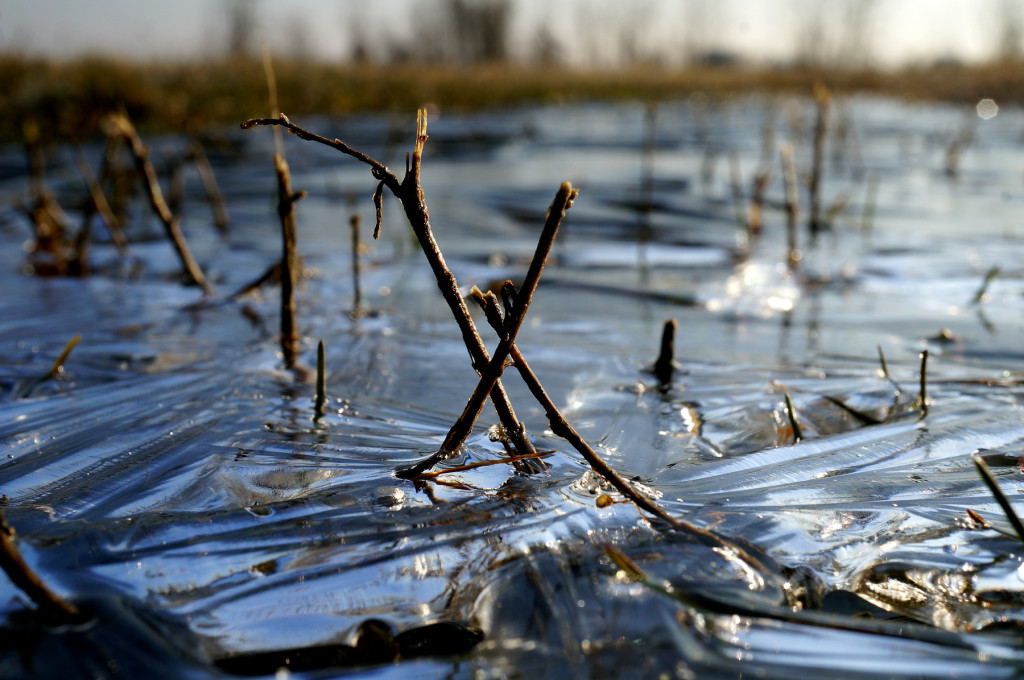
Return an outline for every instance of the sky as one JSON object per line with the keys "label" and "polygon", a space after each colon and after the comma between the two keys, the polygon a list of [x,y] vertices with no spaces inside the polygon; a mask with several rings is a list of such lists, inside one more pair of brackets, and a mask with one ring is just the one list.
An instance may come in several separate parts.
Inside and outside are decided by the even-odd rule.
{"label": "sky", "polygon": [[[566,57],[577,64],[594,58],[595,45],[619,44],[615,32],[625,25],[634,25],[644,44],[671,51],[688,36],[755,58],[782,60],[792,56],[795,35],[806,18],[824,7],[836,7],[837,0],[611,0],[514,0],[516,46],[524,50],[540,21],[556,27]],[[227,0],[0,0],[0,49],[63,58],[96,53],[136,59],[191,58],[222,53]],[[997,32],[1000,0],[874,0],[875,12],[868,41],[876,63],[889,64],[929,61],[945,56],[971,61],[991,56]],[[257,7],[262,36],[275,49],[288,50],[300,45],[309,54],[326,60],[340,60],[350,54],[353,21],[374,38],[406,35],[431,4],[440,4],[441,0],[247,0]],[[705,9],[700,27],[692,20],[701,7]]]}

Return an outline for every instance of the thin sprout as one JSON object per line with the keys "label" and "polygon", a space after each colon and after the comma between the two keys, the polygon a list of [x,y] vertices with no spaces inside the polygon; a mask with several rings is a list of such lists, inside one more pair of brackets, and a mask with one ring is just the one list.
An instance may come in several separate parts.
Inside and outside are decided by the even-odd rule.
{"label": "thin sprout", "polygon": [[664,322],[659,355],[652,369],[655,376],[658,380],[660,386],[666,388],[671,387],[674,369],[674,336],[679,323],[674,319],[668,319]]}

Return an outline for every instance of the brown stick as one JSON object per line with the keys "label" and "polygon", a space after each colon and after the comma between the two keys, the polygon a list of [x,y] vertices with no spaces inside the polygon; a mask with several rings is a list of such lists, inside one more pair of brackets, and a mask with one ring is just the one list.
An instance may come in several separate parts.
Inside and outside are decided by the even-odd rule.
{"label": "brown stick", "polygon": [[21,589],[39,608],[44,615],[54,620],[65,621],[78,619],[81,615],[78,608],[52,591],[31,568],[25,561],[15,541],[15,531],[8,524],[2,510],[0,510],[0,566],[14,585]]}
{"label": "brown stick", "polygon": [[171,212],[164,199],[152,164],[149,158],[149,151],[142,142],[129,119],[122,115],[111,116],[114,129],[128,141],[132,150],[138,174],[144,179],[151,207],[164,225],[167,234],[173,244],[188,278],[203,289],[206,294],[214,293],[214,287],[209,283],[188,247],[180,228],[179,220]]}
{"label": "brown stick", "polygon": [[198,172],[213,213],[215,226],[221,235],[227,235],[229,227],[230,220],[223,197],[217,184],[216,179],[202,145],[196,142],[189,147],[187,156],[194,164]]}
{"label": "brown stick", "polygon": [[[769,573],[768,568],[757,558],[739,546],[731,543],[713,533],[673,516],[652,500],[636,491],[595,452],[564,417],[544,389],[538,378],[515,344],[510,344],[510,356],[531,393],[544,409],[553,433],[570,443],[598,475],[604,479],[639,508],[668,522],[674,529],[687,532],[704,544],[716,548],[727,549],[762,573]],[[488,321],[500,336],[505,333],[496,297],[490,292],[484,294],[474,287],[472,294],[475,301],[483,307]]]}
{"label": "brown stick", "polygon": [[298,351],[299,339],[297,330],[294,291],[299,265],[296,243],[296,224],[294,207],[296,202],[306,196],[306,191],[293,192],[288,163],[281,154],[274,154],[274,162],[278,185],[278,214],[281,222],[282,234],[280,341],[286,369],[291,369],[295,367]]}
{"label": "brown stick", "polygon": [[560,187],[551,206],[534,255],[522,286],[517,295],[511,316],[505,319],[506,334],[499,343],[462,414],[453,426],[438,452],[446,455],[456,452],[465,441],[482,408],[487,396],[503,372],[506,360],[527,312],[558,229],[566,212],[572,205],[579,191],[565,181]]}
{"label": "brown stick", "polygon": [[[425,111],[418,112],[416,145],[407,162],[406,172],[402,182],[382,163],[336,139],[329,139],[305,130],[294,124],[283,113],[277,118],[250,119],[241,124],[242,130],[261,125],[271,125],[284,127],[302,139],[326,145],[369,166],[373,177],[384,184],[400,201],[434,275],[442,295],[454,316],[472,360],[473,367],[478,373],[484,370],[490,357],[464,302],[454,275],[447,266],[432,233],[428,212],[420,182],[420,171],[423,146],[427,140]],[[517,453],[523,455],[536,452],[526,433],[525,429],[516,416],[504,388],[499,379],[490,395],[504,429]]]}

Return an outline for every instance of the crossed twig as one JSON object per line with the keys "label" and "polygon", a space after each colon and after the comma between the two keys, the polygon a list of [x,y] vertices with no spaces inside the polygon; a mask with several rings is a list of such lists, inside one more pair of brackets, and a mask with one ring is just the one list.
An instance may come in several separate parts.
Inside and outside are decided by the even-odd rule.
{"label": "crossed twig", "polygon": [[671,515],[652,499],[638,492],[597,454],[562,415],[523,356],[515,342],[559,226],[578,193],[568,182],[561,184],[550,208],[532,261],[521,290],[506,281],[502,291],[506,310],[504,315],[494,293],[484,294],[474,287],[472,296],[483,308],[488,322],[499,336],[499,343],[492,356],[487,351],[460,292],[454,275],[447,266],[433,235],[420,179],[423,146],[427,139],[426,111],[420,110],[417,117],[417,135],[414,151],[407,155],[405,173],[401,181],[382,163],[336,139],[330,139],[308,131],[293,123],[283,114],[276,118],[256,118],[241,123],[243,130],[262,125],[282,126],[302,139],[329,146],[369,166],[378,183],[373,198],[377,214],[375,237],[379,236],[383,191],[385,187],[399,199],[437,281],[440,291],[451,309],[480,378],[463,412],[452,427],[438,451],[412,467],[395,471],[399,478],[418,479],[437,463],[455,453],[464,443],[489,395],[516,454],[510,458],[518,465],[534,464],[526,471],[537,471],[540,464],[536,451],[515,415],[501,382],[501,377],[509,357],[532,393],[544,409],[553,433],[569,442],[599,475],[642,510],[665,521],[674,529],[683,531],[705,545],[739,558],[762,573],[769,571],[758,558],[736,543]]}

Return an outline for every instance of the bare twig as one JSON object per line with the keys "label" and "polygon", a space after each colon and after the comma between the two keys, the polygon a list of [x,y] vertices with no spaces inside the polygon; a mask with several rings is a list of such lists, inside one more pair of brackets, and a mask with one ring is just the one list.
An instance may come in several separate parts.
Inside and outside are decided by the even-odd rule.
{"label": "bare twig", "polygon": [[375,176],[380,175],[378,179],[383,181],[388,188],[397,195],[400,193],[400,183],[396,176],[390,172],[386,166],[365,154],[354,149],[338,139],[330,139],[307,131],[291,122],[285,114],[281,113],[278,118],[259,118],[247,120],[240,125],[243,130],[258,126],[279,126],[283,127],[303,140],[316,142],[333,148],[362,162],[370,167]]}
{"label": "bare twig", "polygon": [[16,543],[14,530],[7,522],[2,510],[0,510],[0,566],[14,585],[21,589],[37,606],[46,617],[56,621],[73,621],[81,618],[81,613],[77,607],[53,592],[31,568],[25,561]]}
{"label": "bare twig", "polygon": [[110,118],[114,130],[128,141],[134,157],[138,174],[144,179],[150,205],[163,224],[167,234],[174,246],[187,276],[193,282],[203,288],[204,292],[211,295],[214,291],[213,286],[209,283],[189,249],[181,230],[178,218],[173,215],[166,203],[158,183],[155,171],[149,157],[149,150],[143,143],[129,119],[123,115],[115,115]]}
{"label": "bare twig", "polygon": [[438,451],[420,463],[407,470],[398,471],[397,475],[404,478],[415,477],[458,450],[465,441],[481,411],[484,403],[502,374],[517,333],[524,319],[539,281],[546,259],[565,213],[570,208],[579,191],[566,181],[560,187],[550,208],[533,258],[521,289],[516,296],[511,313],[502,326],[501,339],[498,346],[481,373],[478,383],[460,417],[456,420]]}
{"label": "bare twig", "polygon": [[296,202],[306,196],[306,191],[293,192],[288,164],[282,154],[274,154],[274,162],[278,185],[278,204],[277,208],[282,230],[282,245],[280,341],[286,368],[291,369],[295,367],[298,351],[299,340],[295,316],[294,288],[300,267],[296,244],[296,224],[294,208]]}
{"label": "bare twig", "polygon": [[373,236],[374,240],[379,239],[382,227],[383,209],[383,192],[385,184],[382,180],[378,184],[373,195],[373,201],[375,208],[376,218]]}
{"label": "bare twig", "polygon": [[324,416],[324,407],[326,403],[326,378],[325,355],[325,348],[323,340],[318,342],[317,355],[316,394],[314,408],[314,421],[318,421]]}
{"label": "bare twig", "polygon": [[506,319],[506,335],[499,344],[482,374],[475,390],[462,414],[453,426],[441,447],[441,452],[454,453],[464,443],[483,406],[485,400],[503,371],[505,362],[527,312],[558,229],[566,212],[572,205],[579,191],[566,181],[560,187],[551,206],[534,255],[522,286],[516,296],[511,316]]}

